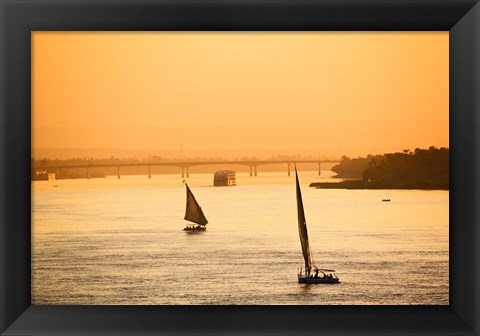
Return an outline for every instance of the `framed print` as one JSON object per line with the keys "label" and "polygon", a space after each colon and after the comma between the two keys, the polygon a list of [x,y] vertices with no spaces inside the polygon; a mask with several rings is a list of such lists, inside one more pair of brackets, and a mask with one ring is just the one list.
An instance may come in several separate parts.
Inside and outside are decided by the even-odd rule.
{"label": "framed print", "polygon": [[[5,335],[34,334],[417,334],[479,335],[479,112],[480,6],[477,1],[310,1],[100,1],[1,1],[1,130],[0,209],[1,223],[0,334]],[[329,169],[340,175],[358,163],[364,166],[354,179],[337,182]]]}

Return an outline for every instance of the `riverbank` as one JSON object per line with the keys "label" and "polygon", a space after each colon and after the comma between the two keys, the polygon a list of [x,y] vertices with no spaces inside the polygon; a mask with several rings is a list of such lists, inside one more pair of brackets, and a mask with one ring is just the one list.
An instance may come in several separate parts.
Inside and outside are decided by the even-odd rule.
{"label": "riverbank", "polygon": [[348,181],[332,182],[315,182],[308,185],[313,188],[322,189],[405,189],[410,190],[414,189],[425,190],[449,190],[449,185],[440,183],[418,182],[404,182],[402,181],[394,183],[390,182],[389,183],[383,182],[369,182],[361,180],[346,180]]}

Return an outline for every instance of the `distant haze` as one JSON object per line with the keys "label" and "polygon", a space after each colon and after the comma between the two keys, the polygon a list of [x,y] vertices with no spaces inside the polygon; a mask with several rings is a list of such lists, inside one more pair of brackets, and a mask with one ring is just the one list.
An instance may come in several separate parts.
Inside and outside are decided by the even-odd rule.
{"label": "distant haze", "polygon": [[272,155],[355,156],[435,146],[449,147],[448,32],[138,32],[32,32],[32,148],[34,157],[132,157],[155,155],[167,157],[224,157],[228,159],[244,156],[268,157]]}

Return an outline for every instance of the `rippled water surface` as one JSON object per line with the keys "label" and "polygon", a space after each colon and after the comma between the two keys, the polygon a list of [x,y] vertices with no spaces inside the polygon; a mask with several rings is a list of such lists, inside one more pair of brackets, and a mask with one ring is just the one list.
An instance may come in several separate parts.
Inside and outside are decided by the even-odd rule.
{"label": "rippled water surface", "polygon": [[[392,190],[323,190],[308,188],[311,182],[329,180],[329,172],[323,172],[321,179],[313,172],[299,172],[313,258],[317,266],[336,270],[342,283],[335,285],[306,285],[297,283],[296,271],[302,259],[297,223],[294,177],[282,172],[265,172],[254,178],[242,173],[237,174],[237,187],[213,187],[213,174],[191,174],[187,181],[209,220],[206,232],[190,234],[184,232],[185,190],[179,175],[127,176],[85,180],[35,181],[32,185],[32,304],[149,304],[153,305],[192,304],[338,304],[342,305],[385,304],[448,304],[448,274],[449,270],[448,247],[448,191]],[[392,202],[381,202],[388,197]]]}

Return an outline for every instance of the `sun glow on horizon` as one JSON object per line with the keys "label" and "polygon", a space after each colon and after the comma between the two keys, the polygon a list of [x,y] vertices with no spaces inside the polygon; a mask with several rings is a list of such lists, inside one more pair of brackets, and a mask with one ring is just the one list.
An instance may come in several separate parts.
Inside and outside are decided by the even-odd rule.
{"label": "sun glow on horizon", "polygon": [[160,153],[171,152],[177,153],[182,145],[186,155],[249,155],[257,153],[286,154],[293,153],[323,155],[361,155],[433,146],[449,147],[448,32],[32,32],[32,148],[134,149]]}

